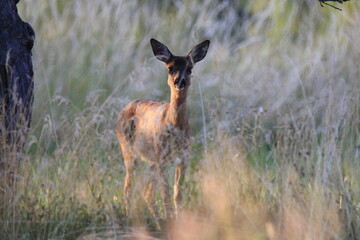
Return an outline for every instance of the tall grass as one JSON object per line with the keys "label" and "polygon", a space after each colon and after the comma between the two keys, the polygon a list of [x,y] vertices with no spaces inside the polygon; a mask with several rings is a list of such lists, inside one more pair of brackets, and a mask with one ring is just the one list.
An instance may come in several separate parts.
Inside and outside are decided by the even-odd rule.
{"label": "tall grass", "polygon": [[[359,120],[360,4],[355,1],[344,3],[342,12],[329,8],[321,8],[316,1],[271,0],[267,1],[136,1],[64,0],[38,1],[22,0],[18,5],[21,17],[31,23],[36,32],[36,44],[34,49],[35,93],[32,128],[18,178],[17,194],[11,206],[1,213],[0,239],[65,239],[123,238],[145,239],[170,237],[177,239],[360,239],[360,203]],[[165,68],[153,57],[149,43],[151,36],[169,45],[175,54],[183,53],[205,38],[212,40],[208,56],[196,67],[188,101],[190,121],[192,128],[192,156],[189,160],[185,186],[184,209],[179,218],[168,225],[165,232],[155,232],[155,222],[145,205],[140,193],[134,195],[134,215],[126,218],[122,195],[124,167],[114,130],[117,114],[131,99],[146,98],[167,101],[169,97]],[[146,180],[147,165],[143,163],[138,171],[135,191],[140,191]]]}

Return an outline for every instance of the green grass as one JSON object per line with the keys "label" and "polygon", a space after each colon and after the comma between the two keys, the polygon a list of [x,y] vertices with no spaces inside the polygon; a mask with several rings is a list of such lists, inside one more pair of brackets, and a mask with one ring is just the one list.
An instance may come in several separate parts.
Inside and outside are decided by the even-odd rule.
{"label": "green grass", "polygon": [[[297,2],[285,0],[225,2],[217,1],[131,1],[69,0],[39,1],[22,0],[18,5],[20,15],[35,28],[36,40],[33,56],[35,75],[35,97],[32,126],[19,174],[17,194],[13,203],[1,215],[0,239],[106,239],[139,238],[149,236],[162,239],[171,234],[173,239],[254,239],[360,239],[360,173],[359,153],[360,79],[360,4],[355,1],[345,2],[342,12],[327,7],[321,8],[316,1]],[[161,233],[155,229],[155,222],[146,208],[140,192],[146,181],[147,164],[141,164],[136,178],[133,215],[126,218],[122,192],[125,170],[114,130],[118,112],[133,99],[144,98],[167,101],[169,97],[165,68],[153,57],[149,42],[151,36],[163,42],[176,54],[186,54],[196,43],[209,38],[211,43],[207,57],[195,67],[193,79],[188,101],[192,141],[192,154],[185,179],[184,210],[178,220]],[[160,193],[157,197],[161,209]]]}

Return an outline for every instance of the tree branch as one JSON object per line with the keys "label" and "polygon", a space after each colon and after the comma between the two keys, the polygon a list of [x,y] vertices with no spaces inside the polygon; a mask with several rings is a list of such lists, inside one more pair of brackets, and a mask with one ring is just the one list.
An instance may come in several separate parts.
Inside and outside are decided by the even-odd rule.
{"label": "tree branch", "polygon": [[319,0],[321,7],[324,7],[323,3],[324,4],[340,11],[341,11],[343,10],[335,6],[328,3],[326,3],[330,1],[333,2],[337,2],[343,4],[343,2],[349,1],[351,0]]}

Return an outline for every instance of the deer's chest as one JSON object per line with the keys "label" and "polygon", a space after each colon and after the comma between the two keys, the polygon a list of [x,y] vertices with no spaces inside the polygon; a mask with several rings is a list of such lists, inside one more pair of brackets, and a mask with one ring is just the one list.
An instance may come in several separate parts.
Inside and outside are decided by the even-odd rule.
{"label": "deer's chest", "polygon": [[137,137],[134,143],[137,150],[142,159],[148,161],[157,161],[160,159],[168,159],[177,158],[183,151],[187,146],[188,138],[185,130],[179,128],[171,124],[163,124],[165,125],[155,127],[155,125],[153,129],[143,129],[143,131],[139,130]]}

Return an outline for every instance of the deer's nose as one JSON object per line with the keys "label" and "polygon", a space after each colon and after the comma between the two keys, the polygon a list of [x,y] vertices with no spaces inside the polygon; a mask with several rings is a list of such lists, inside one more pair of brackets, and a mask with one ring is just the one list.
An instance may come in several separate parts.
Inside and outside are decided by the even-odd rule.
{"label": "deer's nose", "polygon": [[176,78],[174,83],[175,85],[180,84],[184,81],[185,81],[185,78],[181,77],[177,77],[179,78]]}
{"label": "deer's nose", "polygon": [[186,84],[185,78],[177,78],[174,83],[175,87],[179,90],[183,90],[185,88]]}

